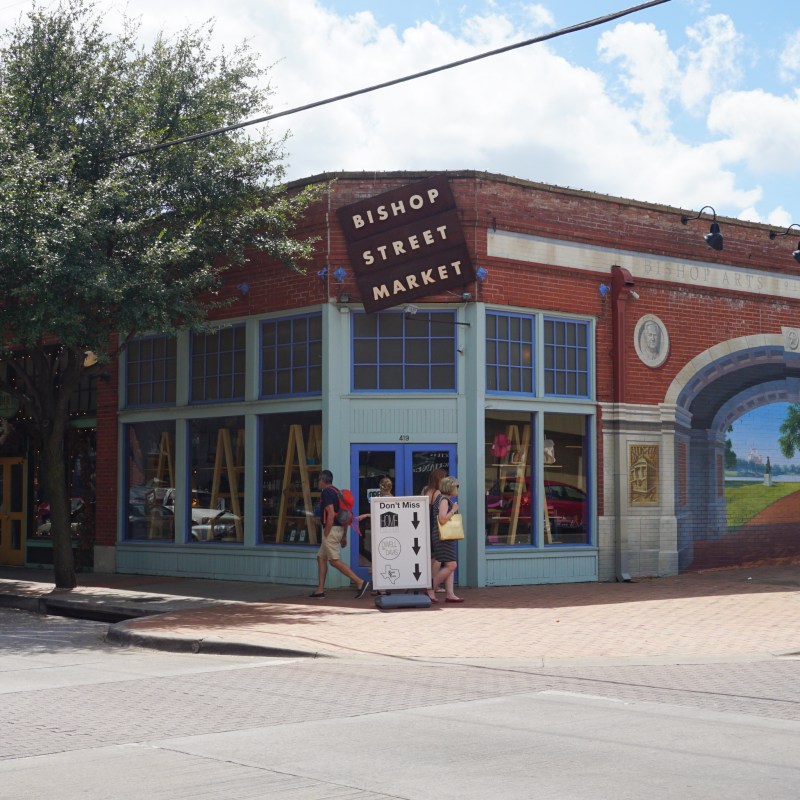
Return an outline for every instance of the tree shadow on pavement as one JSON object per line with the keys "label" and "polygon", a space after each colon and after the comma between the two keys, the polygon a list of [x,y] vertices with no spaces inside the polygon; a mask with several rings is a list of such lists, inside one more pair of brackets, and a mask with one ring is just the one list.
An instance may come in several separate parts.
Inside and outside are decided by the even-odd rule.
{"label": "tree shadow on pavement", "polygon": [[0,657],[18,656],[23,657],[61,654],[105,647],[104,638],[108,626],[104,623],[53,616],[46,616],[28,611],[10,608],[0,609]]}

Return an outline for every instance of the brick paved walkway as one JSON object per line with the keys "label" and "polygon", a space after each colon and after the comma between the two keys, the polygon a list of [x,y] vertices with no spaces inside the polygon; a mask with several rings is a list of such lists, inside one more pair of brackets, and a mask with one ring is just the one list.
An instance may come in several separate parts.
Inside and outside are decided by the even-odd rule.
{"label": "brick paved walkway", "polygon": [[[462,605],[439,604],[428,609],[378,610],[369,596],[356,602],[353,590],[328,591],[326,601],[309,600],[306,588],[280,587],[279,596],[259,598],[259,585],[216,581],[201,582],[205,599],[174,597],[174,610],[113,625],[117,640],[154,646],[226,650],[236,646],[319,655],[381,656],[406,658],[535,660],[543,664],[707,661],[800,655],[800,563],[713,571],[624,583],[591,583],[458,590],[467,601]],[[199,582],[137,576],[98,576],[92,584],[61,595],[99,605],[126,602],[148,604],[148,591],[163,593],[167,581],[174,596],[197,586]],[[0,594],[40,594],[45,586],[5,580],[0,570]]]}

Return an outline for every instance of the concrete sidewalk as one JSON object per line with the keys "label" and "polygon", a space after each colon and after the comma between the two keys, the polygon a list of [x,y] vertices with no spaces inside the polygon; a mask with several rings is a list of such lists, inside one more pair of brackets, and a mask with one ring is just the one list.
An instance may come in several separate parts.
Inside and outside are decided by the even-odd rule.
{"label": "concrete sidewalk", "polygon": [[326,600],[309,599],[310,587],[152,576],[79,574],[81,586],[71,591],[54,591],[48,572],[0,567],[0,606],[110,621],[108,640],[166,650],[264,655],[390,657],[394,658],[521,661],[543,665],[731,661],[800,656],[800,561],[785,563],[691,573],[669,578],[645,579],[627,583],[590,583],[458,590],[466,601],[463,605],[437,604],[428,609],[378,610],[370,596],[355,601],[353,590],[328,590]]}

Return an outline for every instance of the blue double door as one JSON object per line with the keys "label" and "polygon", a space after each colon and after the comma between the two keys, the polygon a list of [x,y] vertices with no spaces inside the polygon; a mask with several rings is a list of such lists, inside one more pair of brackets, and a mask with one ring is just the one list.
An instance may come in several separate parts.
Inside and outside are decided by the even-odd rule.
{"label": "blue double door", "polygon": [[[354,516],[370,512],[369,498],[379,494],[378,486],[381,479],[387,477],[392,479],[394,496],[407,496],[420,495],[428,482],[431,472],[440,468],[452,475],[456,474],[456,445],[422,444],[359,444],[351,446],[351,465],[350,486],[356,501]],[[370,521],[368,517],[360,523],[360,536],[353,530],[351,552],[351,567],[363,578],[369,577],[369,570],[371,563],[371,536]],[[357,538],[359,547],[354,547]]]}

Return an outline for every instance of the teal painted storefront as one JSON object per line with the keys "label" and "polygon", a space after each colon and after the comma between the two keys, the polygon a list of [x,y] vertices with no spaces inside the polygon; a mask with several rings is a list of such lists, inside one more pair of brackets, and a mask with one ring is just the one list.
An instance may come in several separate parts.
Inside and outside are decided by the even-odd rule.
{"label": "teal painted storefront", "polygon": [[[594,482],[596,472],[594,403],[589,399],[546,399],[542,396],[507,395],[486,392],[486,312],[507,312],[478,301],[456,305],[456,391],[392,392],[352,391],[352,325],[360,305],[330,302],[281,314],[254,315],[226,320],[226,324],[243,324],[246,367],[243,399],[231,403],[190,404],[189,369],[176,369],[175,405],[156,408],[129,408],[120,402],[118,484],[120,537],[114,548],[98,548],[99,561],[123,573],[190,576],[309,585],[317,580],[316,545],[280,542],[264,543],[262,530],[265,463],[260,443],[272,419],[319,413],[321,424],[321,464],[333,471],[335,484],[346,486],[354,481],[358,449],[366,445],[444,447],[454,453],[461,490],[459,500],[468,536],[459,549],[459,585],[476,586],[591,581],[598,579],[597,518]],[[487,417],[531,420],[531,443],[545,440],[545,420],[566,414],[585,419],[586,461],[583,467],[589,480],[588,543],[556,547],[544,545],[550,533],[547,514],[531,515],[529,542],[515,546],[490,546],[487,535],[487,476],[495,467],[487,454]],[[174,538],[154,540],[126,538],[130,523],[127,437],[130,426],[174,423],[174,475],[176,495],[190,495],[189,477],[192,473],[192,431],[202,420],[235,418],[243,433],[241,541],[188,541],[186,533],[193,525],[190,505],[174,505]],[[261,321],[305,315],[322,315],[321,391],[316,395],[267,400],[260,397],[261,351]],[[547,508],[541,476],[541,448],[531,446],[530,507]],[[177,338],[177,365],[191,363],[189,334]],[[126,394],[126,363],[123,355],[120,372],[120,398]],[[534,316],[537,336],[542,336],[543,315],[524,309]],[[585,317],[591,339],[588,353],[594,353],[594,321]],[[426,311],[453,310],[454,305],[425,305]],[[329,586],[345,585],[340,575],[329,573]],[[542,359],[536,358],[537,386],[542,386]]]}

